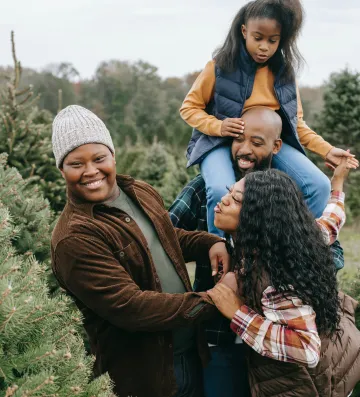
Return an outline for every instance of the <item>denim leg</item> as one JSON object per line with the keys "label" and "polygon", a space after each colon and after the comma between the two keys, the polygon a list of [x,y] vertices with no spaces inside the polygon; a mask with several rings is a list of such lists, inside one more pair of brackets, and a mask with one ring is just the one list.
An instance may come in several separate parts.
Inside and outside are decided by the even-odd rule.
{"label": "denim leg", "polygon": [[203,384],[203,380],[202,367],[200,359],[198,353],[196,349],[192,349],[183,353],[174,355],[174,370],[178,389],[174,397],[204,397]]}
{"label": "denim leg", "polygon": [[279,153],[273,156],[272,167],[287,173],[296,183],[302,192],[305,200],[310,210],[316,218],[321,216],[329,199],[331,187],[329,178],[305,156],[297,150],[285,143],[283,145]]}
{"label": "denim leg", "polygon": [[210,348],[212,360],[204,370],[204,379],[205,397],[218,397],[222,396],[231,397],[247,397],[250,395],[248,381],[247,368],[245,356],[244,345],[242,344],[232,344],[225,347],[215,346]]}
{"label": "denim leg", "polygon": [[217,229],[214,225],[214,209],[216,205],[227,192],[226,187],[235,184],[235,176],[231,159],[231,150],[230,146],[221,146],[211,151],[205,158],[200,165],[201,173],[206,185],[207,207],[207,218],[208,232],[215,234],[223,238],[224,232]]}

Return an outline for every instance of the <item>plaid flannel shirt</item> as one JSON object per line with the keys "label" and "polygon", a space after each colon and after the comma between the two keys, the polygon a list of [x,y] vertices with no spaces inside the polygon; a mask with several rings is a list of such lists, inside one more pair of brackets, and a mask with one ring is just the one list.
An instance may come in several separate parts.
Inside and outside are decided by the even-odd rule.
{"label": "plaid flannel shirt", "polygon": [[318,364],[320,354],[321,342],[317,330],[315,319],[316,315],[312,307],[308,305],[304,305],[290,286],[286,292],[282,293],[277,292],[271,285],[264,290],[261,301],[264,317],[244,305],[236,312],[231,324],[232,330],[237,334],[251,347],[258,353],[262,355],[279,361],[297,363],[313,368]]}
{"label": "plaid flannel shirt", "polygon": [[[169,210],[170,217],[174,226],[180,228],[187,230],[198,230],[207,231],[206,187],[202,176],[198,175],[185,186],[172,205]],[[336,239],[339,230],[343,224],[345,219],[344,204],[344,193],[333,192],[322,217],[317,220],[322,231],[326,242],[329,244],[333,243],[331,247],[334,255],[335,268],[339,269],[343,267],[344,262],[342,249]],[[236,336],[230,329],[230,321],[219,314],[211,320],[205,323],[206,334],[208,343],[223,346],[234,343]],[[200,263],[196,263],[195,278],[193,289],[197,292],[205,291],[214,287],[214,282],[211,276],[211,270],[210,261]]]}

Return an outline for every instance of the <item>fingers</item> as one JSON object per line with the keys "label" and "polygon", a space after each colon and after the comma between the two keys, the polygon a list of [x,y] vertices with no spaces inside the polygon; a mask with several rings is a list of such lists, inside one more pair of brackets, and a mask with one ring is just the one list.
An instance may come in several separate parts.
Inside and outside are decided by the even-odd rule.
{"label": "fingers", "polygon": [[216,306],[218,306],[221,299],[221,293],[217,290],[214,288],[212,289],[207,291],[207,293],[210,297]]}
{"label": "fingers", "polygon": [[331,164],[332,163],[327,162],[325,162],[325,166],[332,170],[333,171],[337,168],[335,167]]}
{"label": "fingers", "polygon": [[346,167],[351,169],[355,169],[359,167],[359,162],[354,158],[346,158]]}
{"label": "fingers", "polygon": [[229,256],[224,256],[222,259],[223,274],[225,275],[226,274],[230,271],[231,265],[230,256],[228,255]]}
{"label": "fingers", "polygon": [[238,133],[229,132],[225,131],[222,131],[221,134],[223,137],[227,137],[238,138],[240,134]]}
{"label": "fingers", "polygon": [[344,157],[354,158],[355,156],[354,154],[350,153],[350,152],[349,148],[347,151],[340,149],[342,152],[340,155]]}
{"label": "fingers", "polygon": [[234,124],[238,126],[243,128],[245,124],[245,122],[240,118],[229,118],[228,121],[229,123]]}
{"label": "fingers", "polygon": [[244,132],[244,125],[245,125],[244,121],[240,118],[228,118],[223,121],[221,129],[221,135],[230,137],[237,138],[240,134]]}
{"label": "fingers", "polygon": [[211,258],[210,262],[211,262],[212,275],[213,277],[218,273],[219,267],[219,263],[218,256],[213,257],[215,258]]}

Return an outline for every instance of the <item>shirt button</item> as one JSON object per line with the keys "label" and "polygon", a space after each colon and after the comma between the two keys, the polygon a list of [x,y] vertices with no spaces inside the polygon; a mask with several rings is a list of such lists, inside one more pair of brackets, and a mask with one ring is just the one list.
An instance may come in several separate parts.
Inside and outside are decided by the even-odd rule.
{"label": "shirt button", "polygon": [[130,217],[126,217],[125,220],[128,224],[131,220]]}
{"label": "shirt button", "polygon": [[174,346],[171,344],[169,344],[169,348],[172,348]]}
{"label": "shirt button", "polygon": [[120,253],[120,257],[124,257],[125,255],[125,254],[122,250]]}

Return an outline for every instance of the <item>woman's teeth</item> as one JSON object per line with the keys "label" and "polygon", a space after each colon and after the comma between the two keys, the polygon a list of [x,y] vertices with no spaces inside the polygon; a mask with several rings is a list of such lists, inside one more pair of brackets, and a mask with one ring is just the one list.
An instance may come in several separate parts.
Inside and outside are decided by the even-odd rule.
{"label": "woman's teeth", "polygon": [[99,186],[102,182],[102,178],[101,180],[90,183],[85,184],[86,187],[94,187]]}

